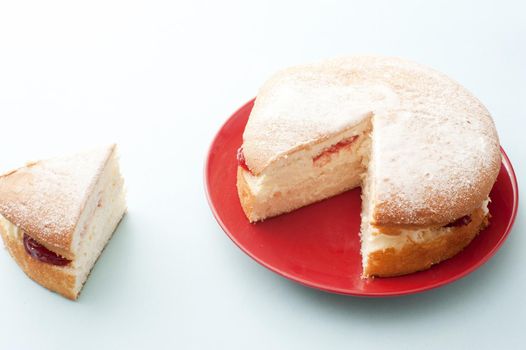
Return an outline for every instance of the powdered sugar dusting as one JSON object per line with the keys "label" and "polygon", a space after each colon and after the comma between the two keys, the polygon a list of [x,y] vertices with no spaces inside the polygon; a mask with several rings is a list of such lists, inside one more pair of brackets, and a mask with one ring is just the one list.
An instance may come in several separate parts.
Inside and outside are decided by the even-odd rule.
{"label": "powdered sugar dusting", "polygon": [[376,207],[374,215],[378,223],[403,224],[421,224],[433,222],[443,222],[472,211],[486,198],[494,182],[500,166],[500,154],[498,138],[491,117],[483,105],[465,89],[449,78],[433,70],[401,59],[381,57],[353,57],[326,61],[319,64],[293,68],[280,72],[266,83],[259,94],[244,133],[244,146],[246,160],[252,171],[261,172],[275,159],[297,147],[356,124],[373,113],[372,157],[375,173],[372,185]]}
{"label": "powdered sugar dusting", "polygon": [[69,251],[71,247],[72,234],[92,188],[103,168],[114,147],[112,145],[69,156],[51,159],[37,162],[0,177],[0,213],[36,239],[60,250]]}
{"label": "powdered sugar dusting", "polygon": [[362,122],[364,118],[370,116],[370,101],[374,101],[377,106],[385,106],[397,103],[397,96],[382,82],[374,85],[368,84],[349,84],[344,80],[334,78],[334,74],[326,72],[315,67],[304,69],[293,69],[277,75],[264,86],[257,98],[244,133],[244,150],[249,168],[258,174],[270,161],[295,148],[339,132],[346,128],[350,128]]}

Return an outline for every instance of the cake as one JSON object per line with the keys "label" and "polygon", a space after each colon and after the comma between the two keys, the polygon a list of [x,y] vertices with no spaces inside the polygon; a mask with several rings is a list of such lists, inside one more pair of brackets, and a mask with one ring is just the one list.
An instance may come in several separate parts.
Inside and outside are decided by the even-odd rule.
{"label": "cake", "polygon": [[126,210],[124,183],[120,173],[116,145],[109,145],[73,155],[35,162],[0,177],[0,232],[7,249],[24,272],[33,280],[52,291],[72,300],[77,298],[93,266],[118,225]]}
{"label": "cake", "polygon": [[402,275],[425,269],[458,253],[488,224],[490,215],[488,210],[489,194],[499,172],[501,161],[499,141],[491,116],[482,103],[463,87],[443,74],[418,64],[398,58],[373,56],[358,56],[327,60],[319,63],[294,67],[279,72],[269,79],[259,91],[243,134],[243,143],[238,153],[237,185],[241,206],[249,221],[253,223],[294,210],[360,186],[362,191],[361,251],[364,277],[382,277]]}

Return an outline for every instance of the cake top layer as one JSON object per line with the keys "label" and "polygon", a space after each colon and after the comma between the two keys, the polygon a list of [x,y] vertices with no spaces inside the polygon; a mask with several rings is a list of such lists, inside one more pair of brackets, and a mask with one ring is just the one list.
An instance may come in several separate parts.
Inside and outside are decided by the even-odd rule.
{"label": "cake top layer", "polygon": [[76,227],[87,200],[106,163],[115,149],[115,145],[110,145],[70,156],[50,159],[36,162],[8,173],[0,177],[0,213],[7,219],[45,247],[66,257],[72,257],[71,244]]}
{"label": "cake top layer", "polygon": [[290,68],[277,73],[260,90],[243,136],[243,149],[247,165],[255,175],[260,174],[277,160],[323,139],[334,136],[355,125],[372,115],[372,140],[371,171],[373,175],[371,199],[374,203],[373,221],[378,225],[436,225],[449,222],[474,210],[487,196],[500,169],[500,153],[498,137],[492,120],[486,108],[467,90],[443,74],[428,68],[399,58],[359,56],[329,60],[320,63]]}

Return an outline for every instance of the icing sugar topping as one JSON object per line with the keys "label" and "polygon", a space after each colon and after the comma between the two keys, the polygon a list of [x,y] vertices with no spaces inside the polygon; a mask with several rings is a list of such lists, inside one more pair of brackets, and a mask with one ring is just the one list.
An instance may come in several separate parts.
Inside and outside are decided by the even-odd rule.
{"label": "icing sugar topping", "polygon": [[372,118],[372,143],[371,158],[375,171],[372,187],[377,223],[387,222],[396,224],[445,223],[453,217],[458,217],[474,210],[489,193],[500,167],[500,152],[497,134],[489,113],[481,103],[464,88],[449,78],[433,70],[402,59],[385,57],[352,57],[325,61],[317,64],[291,68],[278,73],[263,86],[258,96],[245,130],[243,147],[247,165],[256,174],[262,172],[275,160],[299,148],[341,132],[368,118]]}
{"label": "icing sugar topping", "polygon": [[51,159],[37,162],[0,177],[0,213],[14,224],[30,234],[34,238],[65,251],[69,251],[73,232],[75,228],[80,214],[84,207],[86,199],[113,149],[113,145],[109,147],[100,148],[70,156]]}

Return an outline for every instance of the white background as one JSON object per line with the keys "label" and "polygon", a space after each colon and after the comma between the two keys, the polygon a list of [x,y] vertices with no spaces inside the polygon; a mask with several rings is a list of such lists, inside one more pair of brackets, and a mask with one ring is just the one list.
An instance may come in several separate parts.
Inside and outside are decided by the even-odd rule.
{"label": "white background", "polygon": [[111,349],[120,348],[237,349],[422,348],[516,348],[524,342],[526,244],[524,210],[519,208],[519,216],[510,238],[493,259],[475,273],[451,285],[422,294],[392,299],[366,299],[333,295],[305,288],[278,276],[258,265],[236,248],[216,224],[205,199],[202,176],[205,154],[215,133],[232,112],[257,93],[257,89],[270,74],[279,68],[345,54],[372,53],[402,56],[435,67],[461,82],[485,103],[493,115],[503,144],[516,169],[520,185],[524,183],[526,151],[526,8],[518,2],[451,1],[438,3],[411,1],[274,2],[194,1],[102,1],[1,1],[0,12],[0,167],[8,168],[45,156],[70,152],[88,145],[111,141],[120,143],[123,169],[129,190],[129,212],[96,266],[78,302],[70,302],[36,285],[21,272],[5,250],[0,250],[0,349]]}

